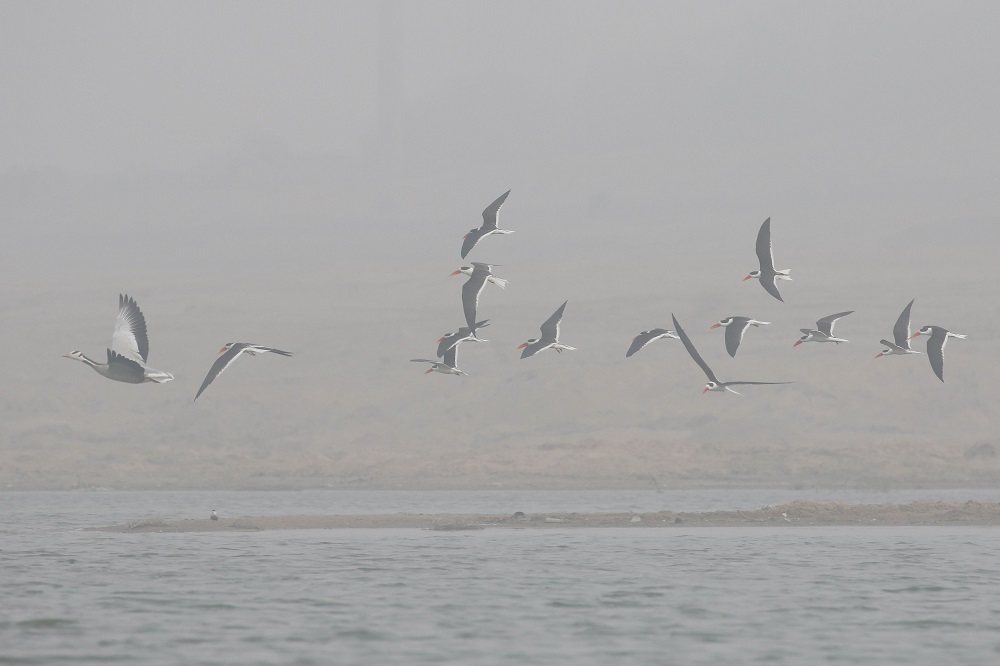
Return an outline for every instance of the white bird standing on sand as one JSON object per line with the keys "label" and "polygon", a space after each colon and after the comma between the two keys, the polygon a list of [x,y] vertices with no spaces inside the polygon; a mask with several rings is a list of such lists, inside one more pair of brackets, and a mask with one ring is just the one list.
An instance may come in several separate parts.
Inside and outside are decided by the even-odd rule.
{"label": "white bird standing on sand", "polygon": [[467,325],[474,334],[476,326],[476,316],[480,294],[488,281],[504,289],[508,281],[492,274],[491,269],[496,265],[480,262],[472,262],[472,266],[464,266],[452,272],[450,276],[464,274],[470,276],[462,288],[462,294],[463,308]]}
{"label": "white bird standing on sand", "polygon": [[793,344],[793,348],[805,342],[832,342],[837,344],[849,342],[848,340],[833,336],[833,329],[837,320],[854,312],[855,311],[846,311],[824,317],[817,320],[817,329],[799,329],[804,335]]}
{"label": "white bird standing on sand", "polygon": [[444,374],[467,376],[467,373],[461,370],[457,366],[457,353],[459,344],[456,344],[444,351],[442,361],[438,361],[430,359],[411,359],[411,362],[423,362],[430,363],[431,367],[424,373],[426,375],[432,372],[438,372]]}
{"label": "white bird standing on sand", "polygon": [[508,190],[487,207],[482,213],[483,223],[481,227],[472,229],[464,236],[464,240],[461,251],[461,257],[464,259],[467,255],[480,240],[491,234],[510,234],[515,232],[510,230],[506,230],[498,228],[498,218],[500,209],[510,192],[510,190]]}
{"label": "white bird standing on sand", "polygon": [[910,328],[910,314],[911,308],[915,299],[913,299],[905,307],[895,323],[893,330],[894,343],[882,338],[880,341],[886,348],[873,358],[877,358],[888,355],[897,355],[920,354],[920,352],[911,348],[909,341],[911,337]]}
{"label": "white bird standing on sand", "polygon": [[558,339],[561,320],[568,300],[566,301],[540,326],[541,334],[540,339],[530,339],[516,348],[522,350],[521,359],[530,357],[546,349],[551,348],[558,352],[565,350],[576,350],[576,348],[560,343]]}
{"label": "white bird standing on sand", "polygon": [[743,338],[746,330],[750,326],[758,327],[762,325],[770,325],[770,322],[760,321],[742,316],[731,316],[723,319],[709,327],[709,331],[719,327],[726,327],[725,336],[725,343],[727,351],[731,357],[735,356]]}
{"label": "white bird standing on sand", "polygon": [[62,356],[86,363],[101,375],[116,381],[138,384],[146,382],[164,383],[174,379],[172,374],[152,369],[146,366],[149,350],[149,346],[145,319],[135,300],[125,294],[119,294],[119,309],[115,324],[111,346],[107,351],[108,362],[103,364],[92,360],[79,351],[73,351]]}
{"label": "white bird standing on sand", "polygon": [[729,387],[736,385],[772,385],[787,384],[792,382],[771,382],[739,381],[721,382],[701,356],[674,316],[672,315],[673,323],[677,334],[692,358],[701,368],[709,380],[703,389],[702,394],[710,391],[740,393]]}
{"label": "white bird standing on sand", "polygon": [[645,331],[641,331],[633,340],[626,354],[627,359],[654,341],[662,339],[679,339],[675,332],[664,328],[655,328]]}
{"label": "white bird standing on sand", "polygon": [[932,368],[937,377],[943,382],[943,353],[948,338],[966,339],[967,335],[953,333],[942,327],[930,325],[923,327],[911,336],[911,339],[921,335],[929,335],[926,348],[929,361]]}
{"label": "white bird standing on sand", "polygon": [[247,343],[233,343],[229,342],[219,350],[220,356],[211,367],[194,399],[195,401],[208,386],[244,353],[250,356],[266,353],[274,353],[282,356],[291,357],[291,353],[273,348]]}
{"label": "white bird standing on sand", "polygon": [[218,521],[219,519],[216,510],[213,509],[211,512],[210,519],[213,521]]}
{"label": "white bird standing on sand", "polygon": [[742,280],[746,281],[752,278],[759,280],[762,287],[775,298],[784,302],[776,286],[776,280],[792,280],[789,274],[791,269],[783,269],[779,270],[774,268],[769,216],[761,226],[756,241],[756,252],[759,262],[760,270],[752,271]]}

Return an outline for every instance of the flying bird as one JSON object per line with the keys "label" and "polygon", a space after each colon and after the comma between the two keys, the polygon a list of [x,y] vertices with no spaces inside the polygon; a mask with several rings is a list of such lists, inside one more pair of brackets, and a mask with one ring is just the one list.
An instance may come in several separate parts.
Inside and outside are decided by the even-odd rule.
{"label": "flying bird", "polygon": [[726,348],[730,356],[735,358],[735,356],[747,329],[751,326],[758,327],[762,325],[770,325],[770,322],[760,321],[742,316],[731,316],[723,319],[709,327],[710,330],[720,327],[726,327],[725,336],[725,342]]}
{"label": "flying bird", "polygon": [[448,374],[465,376],[468,374],[457,367],[457,353],[459,344],[456,344],[444,351],[442,361],[438,361],[429,359],[411,359],[411,362],[423,362],[430,363],[431,367],[424,373],[425,375],[435,371],[444,374]]}
{"label": "flying bird", "polygon": [[530,339],[516,349],[523,350],[520,358],[524,359],[550,348],[560,353],[564,350],[575,350],[576,348],[560,343],[558,339],[561,320],[568,301],[565,301],[540,327],[541,337],[537,339]]}
{"label": "flying bird", "polygon": [[488,281],[504,289],[508,281],[492,274],[491,270],[495,265],[479,262],[472,262],[472,266],[464,266],[452,272],[450,276],[464,274],[470,276],[462,288],[462,302],[467,325],[474,334],[476,326],[476,316],[480,294]]}
{"label": "flying bird", "polygon": [[793,344],[793,348],[805,342],[822,342],[845,343],[850,341],[842,338],[833,337],[833,329],[837,320],[854,312],[855,311],[846,311],[826,316],[816,321],[816,329],[799,329],[804,335]]}
{"label": "flying bird", "polygon": [[633,340],[626,354],[626,358],[630,357],[654,341],[662,339],[679,339],[674,331],[662,328],[656,328],[640,332]]}
{"label": "flying bird", "polygon": [[143,314],[134,299],[125,294],[119,294],[119,308],[113,333],[111,347],[107,349],[107,363],[98,363],[77,350],[62,356],[84,362],[100,374],[112,380],[137,384],[145,382],[165,383],[174,379],[173,374],[152,369],[146,366],[149,350],[146,322]]}
{"label": "flying bird", "polygon": [[277,349],[243,342],[235,343],[229,342],[219,350],[220,355],[210,369],[194,399],[195,401],[209,385],[219,376],[238,358],[245,353],[250,356],[266,353],[274,353],[282,356],[291,357],[291,353]]}
{"label": "flying bird", "polygon": [[510,190],[508,190],[487,207],[482,213],[483,219],[483,223],[481,227],[472,229],[464,236],[464,240],[461,251],[461,257],[464,259],[473,248],[478,243],[480,239],[492,234],[510,234],[515,232],[510,230],[506,230],[498,228],[498,217],[500,209],[510,192]]}
{"label": "flying bird", "polygon": [[929,335],[926,348],[929,361],[932,368],[937,377],[943,382],[943,376],[944,348],[948,338],[966,339],[967,335],[953,333],[944,328],[937,326],[929,325],[923,327],[911,336],[911,339],[921,335]]}
{"label": "flying bird", "polygon": [[740,393],[729,387],[737,385],[771,385],[788,384],[792,382],[771,382],[739,381],[721,382],[700,355],[690,339],[680,325],[675,316],[672,315],[673,322],[676,332],[690,355],[703,371],[709,380],[703,389],[702,394],[711,391],[722,392],[727,391],[738,394]]}
{"label": "flying bird", "polygon": [[437,340],[438,344],[437,355],[439,358],[444,356],[445,352],[458,344],[465,341],[488,342],[488,340],[477,337],[476,331],[491,324],[489,319],[476,322],[473,330],[468,327],[461,327],[456,332],[446,334]]}
{"label": "flying bird", "polygon": [[893,343],[883,338],[879,341],[887,348],[877,354],[874,358],[878,358],[887,355],[896,355],[919,354],[920,352],[911,348],[909,341],[911,337],[910,328],[911,308],[915,299],[909,302],[905,307],[896,322],[893,329]]}
{"label": "flying bird", "polygon": [[759,280],[762,287],[770,294],[778,300],[784,302],[776,286],[776,280],[792,280],[789,274],[791,269],[778,270],[774,268],[769,216],[761,225],[756,242],[756,251],[759,261],[760,269],[749,273],[743,280],[744,281],[754,278]]}

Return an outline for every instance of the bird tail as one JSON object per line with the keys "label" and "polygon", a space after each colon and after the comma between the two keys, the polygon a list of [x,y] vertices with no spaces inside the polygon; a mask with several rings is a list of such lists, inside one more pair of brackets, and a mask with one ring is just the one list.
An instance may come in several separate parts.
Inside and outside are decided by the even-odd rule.
{"label": "bird tail", "polygon": [[505,279],[490,275],[488,278],[488,281],[496,285],[502,289],[506,287],[508,281]]}
{"label": "bird tail", "polygon": [[776,270],[776,279],[786,280],[790,281],[793,279],[789,276],[791,269],[783,269],[781,270]]}
{"label": "bird tail", "polygon": [[963,339],[967,339],[968,335],[964,334],[958,334],[950,333],[951,336],[956,338]]}
{"label": "bird tail", "polygon": [[174,376],[170,373],[146,368],[145,377],[148,380],[156,383],[165,383],[173,380]]}

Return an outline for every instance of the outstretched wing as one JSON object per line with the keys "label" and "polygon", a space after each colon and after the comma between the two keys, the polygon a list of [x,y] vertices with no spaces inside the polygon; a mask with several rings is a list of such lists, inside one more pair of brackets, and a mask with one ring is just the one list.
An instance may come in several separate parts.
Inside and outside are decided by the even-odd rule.
{"label": "outstretched wing", "polygon": [[657,328],[642,332],[634,338],[626,354],[626,358],[630,357],[663,334],[670,333],[667,329],[660,328]]}
{"label": "outstretched wing", "polygon": [[467,255],[475,246],[484,234],[480,229],[472,229],[465,237],[461,251],[461,257],[464,259]]}
{"label": "outstretched wing", "polygon": [[561,320],[568,300],[567,299],[540,327],[542,339],[551,339],[558,340]]}
{"label": "outstretched wing", "polygon": [[733,321],[726,327],[725,338],[726,349],[730,356],[734,358],[740,345],[746,330],[749,325],[747,318],[739,317],[732,317]]}
{"label": "outstretched wing", "polygon": [[251,346],[253,352],[260,353],[264,353],[268,352],[288,357],[292,356],[292,353],[273,348],[256,345]]}
{"label": "outstretched wing", "polygon": [[508,190],[487,207],[483,212],[483,222],[482,229],[485,231],[493,230],[498,228],[498,217],[499,211],[509,194],[511,190]]}
{"label": "outstretched wing", "polygon": [[476,316],[478,305],[479,296],[483,289],[486,283],[488,272],[483,272],[476,269],[462,287],[462,295],[463,309],[467,325],[470,330],[475,328]]}
{"label": "outstretched wing", "polygon": [[195,401],[209,385],[245,351],[248,345],[245,343],[236,343],[225,352],[218,357],[210,369],[196,395],[194,399]]}
{"label": "outstretched wing", "polygon": [[[767,274],[774,273],[774,267],[772,251],[770,224],[770,216],[762,224],[758,233],[756,244],[756,253],[758,257],[762,277]],[[769,293],[776,294],[776,289],[773,293],[769,288]]]}
{"label": "outstretched wing", "polygon": [[778,385],[791,384],[794,382],[770,382],[748,381],[733,381],[731,382],[726,382],[724,386],[737,385]]}
{"label": "outstretched wing", "polygon": [[763,268],[762,270],[762,274],[759,279],[760,284],[765,290],[779,301],[784,302],[776,286],[776,276],[773,274],[767,275],[763,274]]}
{"label": "outstretched wing", "polygon": [[145,365],[148,356],[148,340],[146,324],[143,314],[134,299],[125,294],[120,294],[119,303],[119,309],[115,324],[111,345],[111,349],[121,356],[131,359]]}
{"label": "outstretched wing", "polygon": [[721,383],[707,364],[700,355],[690,339],[679,324],[675,316],[672,315],[673,322],[675,331],[681,340],[690,355],[701,368],[709,380],[718,384]]}
{"label": "outstretched wing", "polygon": [[947,331],[939,327],[934,327],[927,344],[926,350],[931,367],[938,378],[943,382],[943,368],[944,350],[947,340]]}
{"label": "outstretched wing", "polygon": [[834,326],[837,320],[854,312],[855,311],[846,311],[827,316],[817,320],[817,329],[828,336],[832,336]]}
{"label": "outstretched wing", "polygon": [[896,345],[903,349],[910,349],[909,339],[911,334],[910,326],[911,314],[911,309],[915,299],[913,299],[905,307],[896,322],[893,329],[893,335]]}
{"label": "outstretched wing", "polygon": [[443,356],[443,361],[445,365],[453,369],[457,369],[457,353],[459,345],[457,344],[446,350]]}

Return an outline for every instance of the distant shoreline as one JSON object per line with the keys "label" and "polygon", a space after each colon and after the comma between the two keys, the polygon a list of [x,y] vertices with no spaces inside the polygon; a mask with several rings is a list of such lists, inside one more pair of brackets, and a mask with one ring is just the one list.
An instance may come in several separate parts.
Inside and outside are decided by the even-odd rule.
{"label": "distant shoreline", "polygon": [[166,520],[154,517],[142,518],[119,525],[87,528],[91,531],[118,533],[163,532],[240,532],[268,530],[405,528],[450,531],[521,528],[700,527],[738,527],[757,526],[780,527],[835,526],[1000,526],[1000,503],[984,503],[971,501],[961,503],[915,502],[907,504],[853,504],[801,501],[753,510],[711,511],[707,512],[594,513],[558,512],[505,515],[501,514],[403,513],[372,515],[312,515],[220,517],[218,521],[203,519]]}

